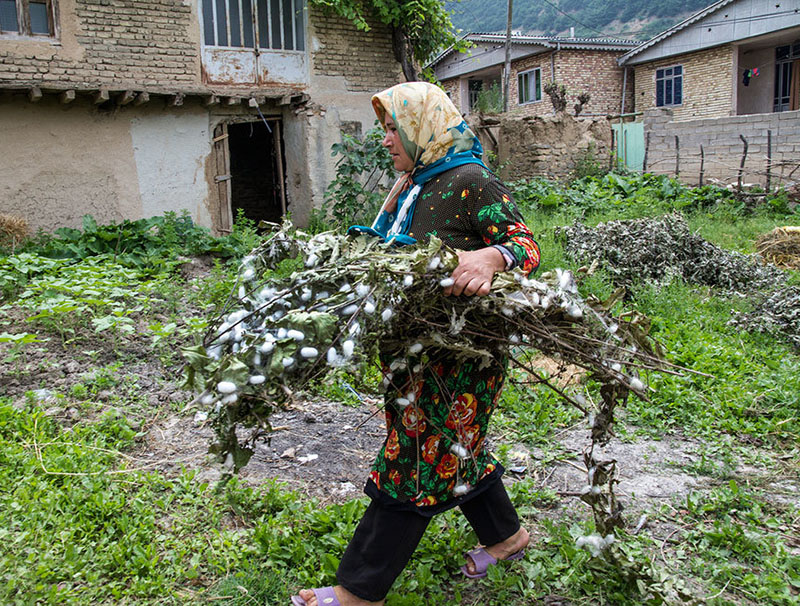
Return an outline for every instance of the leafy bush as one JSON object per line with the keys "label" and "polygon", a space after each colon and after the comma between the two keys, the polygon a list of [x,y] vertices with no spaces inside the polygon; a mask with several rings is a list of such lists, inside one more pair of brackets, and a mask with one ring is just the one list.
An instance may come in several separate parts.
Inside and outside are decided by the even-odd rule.
{"label": "leafy bush", "polygon": [[[376,127],[366,132],[362,140],[346,133],[342,134],[342,142],[332,145],[332,156],[342,156],[337,163],[336,177],[326,190],[325,195],[326,210],[325,217],[333,222],[336,227],[345,228],[353,224],[370,224],[377,212],[383,199],[379,186],[393,169],[393,165],[390,154],[382,145],[384,134],[382,128]],[[323,221],[318,214],[315,218],[315,224]]]}

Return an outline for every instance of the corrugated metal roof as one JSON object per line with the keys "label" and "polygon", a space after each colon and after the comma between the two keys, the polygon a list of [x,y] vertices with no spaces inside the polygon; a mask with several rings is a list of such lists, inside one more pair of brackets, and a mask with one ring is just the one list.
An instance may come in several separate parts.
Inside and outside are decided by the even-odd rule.
{"label": "corrugated metal roof", "polygon": [[628,62],[631,58],[645,50],[659,43],[665,39],[693,24],[723,7],[737,1],[735,0],[721,0],[710,5],[681,22],[650,39],[624,55],[618,59],[618,64],[623,65]]}

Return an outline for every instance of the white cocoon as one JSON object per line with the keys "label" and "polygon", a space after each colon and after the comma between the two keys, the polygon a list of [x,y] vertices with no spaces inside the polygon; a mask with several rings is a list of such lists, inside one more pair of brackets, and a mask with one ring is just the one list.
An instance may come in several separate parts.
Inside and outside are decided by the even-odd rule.
{"label": "white cocoon", "polygon": [[217,388],[218,392],[224,394],[229,394],[234,393],[237,389],[236,384],[230,381],[222,381],[218,383]]}

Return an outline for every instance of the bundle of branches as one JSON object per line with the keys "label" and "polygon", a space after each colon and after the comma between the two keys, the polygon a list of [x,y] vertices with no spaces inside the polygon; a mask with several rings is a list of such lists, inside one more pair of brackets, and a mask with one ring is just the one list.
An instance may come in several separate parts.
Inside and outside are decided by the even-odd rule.
{"label": "bundle of branches", "polygon": [[800,288],[792,286],[774,291],[757,304],[751,312],[738,314],[730,321],[731,325],[745,330],[762,332],[782,338],[790,342],[796,347],[800,348]]}
{"label": "bundle of branches", "polygon": [[761,236],[756,242],[756,250],[766,261],[784,269],[800,269],[800,227],[795,226],[777,227],[770,232]]}
{"label": "bundle of branches", "polygon": [[[609,310],[618,297],[605,301],[581,299],[571,273],[557,269],[533,280],[516,271],[496,275],[491,293],[484,297],[444,297],[441,293],[458,261],[456,253],[433,237],[426,247],[391,248],[375,239],[344,237],[326,233],[310,237],[283,227],[243,260],[236,291],[224,313],[213,323],[201,346],[185,349],[187,386],[200,393],[195,403],[206,407],[219,439],[213,449],[232,471],[246,464],[260,431],[269,429],[269,414],[295,391],[334,369],[377,360],[377,350],[401,352],[410,368],[427,363],[425,350],[447,350],[455,356],[487,359],[499,350],[511,351],[511,360],[535,374],[530,348],[586,369],[599,386],[601,406],[594,418],[593,439],[607,441],[615,405],[625,399],[630,389],[646,398],[647,389],[639,375],[640,370],[665,367],[647,335],[646,319],[632,313],[613,318]],[[304,268],[285,279],[270,279],[279,261],[301,255]],[[581,394],[571,395],[539,375],[539,379],[588,414],[587,404]],[[241,444],[236,430],[240,427],[256,428]]]}
{"label": "bundle of branches", "polygon": [[784,272],[772,266],[765,265],[757,255],[746,255],[726,250],[710,243],[690,230],[684,218],[677,213],[661,217],[607,222],[591,228],[579,223],[558,230],[569,256],[581,263],[597,262],[611,273],[617,283],[627,285],[641,281],[668,281],[678,276],[689,282],[741,293],[751,293],[775,288],[784,284],[786,280]]}

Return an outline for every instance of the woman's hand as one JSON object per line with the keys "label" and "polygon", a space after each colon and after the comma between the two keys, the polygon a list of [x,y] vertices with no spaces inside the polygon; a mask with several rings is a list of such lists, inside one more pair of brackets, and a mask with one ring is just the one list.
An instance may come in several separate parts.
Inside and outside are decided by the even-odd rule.
{"label": "woman's hand", "polygon": [[494,273],[505,270],[506,262],[502,253],[494,247],[488,247],[472,251],[458,251],[459,264],[450,276],[455,282],[450,286],[445,288],[443,292],[445,296],[456,295],[462,295],[470,296],[474,295],[483,296],[489,294]]}

